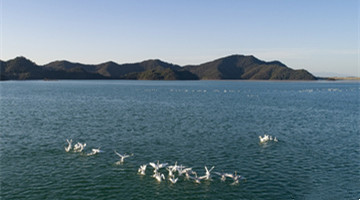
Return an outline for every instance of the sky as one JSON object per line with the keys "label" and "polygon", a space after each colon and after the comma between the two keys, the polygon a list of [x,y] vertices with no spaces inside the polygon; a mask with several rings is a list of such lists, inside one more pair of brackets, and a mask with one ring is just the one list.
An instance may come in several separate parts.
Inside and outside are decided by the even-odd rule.
{"label": "sky", "polygon": [[360,76],[359,61],[359,29],[360,25],[359,10],[360,0],[168,0],[11,0],[0,0],[0,59],[5,61],[21,55],[40,65],[57,60],[65,60],[89,64],[96,64],[111,61],[121,64],[138,62],[149,59],[160,59],[167,62],[181,65],[198,64],[233,54],[253,55],[261,60],[268,61],[278,60],[294,69],[305,69],[316,75],[333,75]]}

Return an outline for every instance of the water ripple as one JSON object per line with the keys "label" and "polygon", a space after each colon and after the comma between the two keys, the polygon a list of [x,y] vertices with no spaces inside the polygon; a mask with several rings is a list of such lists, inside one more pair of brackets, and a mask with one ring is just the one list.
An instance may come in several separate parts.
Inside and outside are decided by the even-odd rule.
{"label": "water ripple", "polygon": [[[24,82],[1,82],[1,125],[0,155],[1,199],[8,199],[277,199],[356,199],[359,192],[359,150],[358,91],[355,83],[308,83],[192,81],[188,82],[67,81],[53,83],[28,81]],[[216,176],[211,180],[198,184],[181,178],[174,186],[167,181],[159,183],[151,177],[152,169],[148,168],[146,176],[137,175],[139,165],[158,160],[170,163],[178,163],[191,167],[201,175],[205,173],[204,166],[215,166],[214,171],[231,173],[235,171],[247,178],[238,185],[231,185],[232,181],[221,182]],[[87,143],[86,153],[100,146],[104,152],[94,156],[64,151],[67,138]],[[258,136],[264,134],[275,136],[280,140],[276,143],[259,144]],[[113,150],[134,155],[120,165],[114,164],[119,159]]]}

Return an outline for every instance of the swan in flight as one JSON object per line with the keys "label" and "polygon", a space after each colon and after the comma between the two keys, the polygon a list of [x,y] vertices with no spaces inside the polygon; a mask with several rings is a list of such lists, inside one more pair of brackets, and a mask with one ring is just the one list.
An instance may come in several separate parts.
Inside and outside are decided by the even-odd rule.
{"label": "swan in flight", "polygon": [[202,179],[204,179],[202,177],[198,177],[196,172],[193,171],[192,174],[196,175],[193,177],[194,176],[189,176],[189,178],[193,179],[195,182],[196,183],[200,184]]}
{"label": "swan in flight", "polygon": [[264,137],[260,136],[259,135],[260,143],[264,143],[270,140],[269,135],[264,134],[266,135],[262,136]]}
{"label": "swan in flight", "polygon": [[83,144],[79,142],[78,143],[74,145],[74,152],[82,152],[85,147],[86,147],[86,143]]}
{"label": "swan in flight", "polygon": [[239,183],[239,180],[246,179],[240,175],[237,175],[237,173],[235,170],[234,174],[232,174],[226,173],[225,176],[233,179],[235,181],[231,184],[234,185]]}
{"label": "swan in flight", "polygon": [[213,172],[216,174],[220,176],[221,176],[221,181],[223,181],[223,183],[226,179],[226,173]]}
{"label": "swan in flight", "polygon": [[183,172],[185,173],[185,179],[188,180],[190,179],[190,174],[189,173],[193,171],[190,170],[188,171]]}
{"label": "swan in flight", "polygon": [[117,165],[122,164],[124,161],[124,159],[129,157],[133,155],[134,154],[129,155],[125,154],[123,155],[119,153],[114,150],[115,153],[121,158],[120,161],[116,162]]}
{"label": "swan in flight", "polygon": [[101,152],[104,152],[100,150],[100,146],[98,149],[92,149],[92,152],[87,154],[87,156],[89,156],[94,155]]}
{"label": "swan in flight", "polygon": [[65,147],[65,151],[68,152],[71,150],[72,144],[72,139],[69,141],[67,138],[66,140],[68,144],[68,145],[69,146]]}
{"label": "swan in flight", "polygon": [[165,180],[165,178],[164,174],[159,174],[161,173],[157,172],[152,176],[159,182],[162,182],[160,181]]}
{"label": "swan in flight", "polygon": [[77,144],[75,144],[73,149],[75,153],[76,152],[80,149],[80,146],[78,142]]}
{"label": "swan in flight", "polygon": [[173,169],[169,167],[166,167],[166,169],[169,173],[169,177],[174,176],[173,171]]}
{"label": "swan in flight", "polygon": [[175,163],[176,164],[172,166],[168,166],[169,170],[171,170],[173,172],[177,171],[179,167],[177,164],[177,160]]}
{"label": "swan in flight", "polygon": [[202,179],[209,180],[210,178],[210,172],[214,169],[214,165],[209,171],[208,169],[205,165],[206,174],[205,175],[200,177]]}
{"label": "swan in flight", "polygon": [[181,170],[185,168],[185,166],[181,165],[177,165],[177,161],[176,160],[175,165],[170,165],[168,168],[174,172]]}
{"label": "swan in flight", "polygon": [[145,165],[141,165],[138,170],[138,173],[142,174],[140,175],[145,175],[145,171],[147,166],[147,164],[143,164]]}
{"label": "swan in flight", "polygon": [[191,172],[192,168],[184,168],[184,166],[182,166],[182,167],[178,169],[178,172],[179,176],[180,176],[185,173],[187,177],[188,178],[189,178],[188,175],[189,177],[189,172]]}
{"label": "swan in flight", "polygon": [[260,142],[261,143],[265,143],[269,141],[279,142],[278,141],[278,140],[275,136],[274,138],[270,135],[266,135],[266,134],[262,137],[263,136],[259,136]]}
{"label": "swan in flight", "polygon": [[154,169],[154,173],[155,173],[160,169],[165,167],[169,164],[167,163],[162,163],[160,164],[158,160],[157,163],[150,162],[149,165],[153,167]]}
{"label": "swan in flight", "polygon": [[170,176],[172,177],[169,177],[170,182],[173,184],[175,184],[178,180],[178,178],[173,177],[175,176]]}

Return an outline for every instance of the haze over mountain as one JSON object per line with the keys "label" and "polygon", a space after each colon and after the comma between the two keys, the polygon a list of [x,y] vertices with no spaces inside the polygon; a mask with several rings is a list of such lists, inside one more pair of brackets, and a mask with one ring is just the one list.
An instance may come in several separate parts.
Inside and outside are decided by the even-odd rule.
{"label": "haze over mountain", "polygon": [[258,59],[253,56],[236,55],[232,55],[198,65],[193,65],[181,66],[165,62],[157,59],[153,60],[147,60],[139,63],[119,64],[111,61],[95,65],[76,63],[65,61],[55,61],[45,65],[38,65],[26,58],[22,57],[17,57],[14,59],[6,61],[0,61],[1,75],[1,80],[17,80],[50,79],[128,79],[151,80],[212,80],[233,79],[256,80],[316,80],[315,76],[305,70],[294,70],[288,67],[284,64],[278,61],[266,62]]}

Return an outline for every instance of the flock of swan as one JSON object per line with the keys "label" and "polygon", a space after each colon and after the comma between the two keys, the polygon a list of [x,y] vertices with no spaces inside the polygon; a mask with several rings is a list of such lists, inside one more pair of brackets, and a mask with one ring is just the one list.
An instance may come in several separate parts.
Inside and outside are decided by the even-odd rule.
{"label": "flock of swan", "polygon": [[[159,161],[155,162],[151,162],[141,165],[138,170],[138,175],[146,175],[146,170],[148,165],[153,168],[153,173],[152,177],[156,179],[159,182],[166,180],[165,176],[162,169],[166,169],[168,174],[168,180],[174,185],[179,179],[183,175],[185,180],[192,180],[196,183],[201,184],[202,180],[207,181],[211,180],[212,175],[211,173],[215,166],[213,166],[209,169],[206,165],[204,168],[206,173],[202,176],[198,176],[197,172],[196,172],[190,167],[186,167],[183,165],[178,165],[176,161],[174,165],[168,165],[168,163],[160,163]],[[219,176],[221,181],[224,182],[229,178],[233,181],[232,185],[239,184],[239,181],[246,180],[243,176],[237,174],[237,170],[233,173],[227,173],[213,172],[218,176]],[[70,152],[73,148],[73,152],[81,153],[84,149],[86,147],[86,143],[82,143],[78,142],[72,147],[72,138],[70,141],[66,139],[68,146],[65,147],[65,151]],[[271,141],[278,142],[277,138],[265,134],[264,136],[259,136],[260,144],[262,144]],[[121,159],[114,164],[118,165],[123,164],[126,157],[127,158],[133,156],[133,154],[129,155],[125,154],[121,154],[114,150],[114,153]],[[100,148],[92,149],[93,150],[85,155],[90,156],[103,152]]]}
{"label": "flock of swan", "polygon": [[[174,165],[168,165],[168,163],[159,163],[159,161],[156,162],[158,163],[151,162],[147,164],[141,165],[138,170],[138,174],[142,175],[146,174],[145,170],[148,165],[152,167],[153,169],[153,173],[152,177],[156,179],[159,182],[166,180],[165,175],[165,174],[160,171],[163,167],[164,168],[168,171],[168,180],[173,184],[175,184],[179,179],[179,177],[184,176],[185,181],[186,180],[193,180],[195,183],[200,184],[202,180],[208,180],[206,181],[212,180],[211,177],[211,171],[216,167],[212,166],[209,170],[206,165],[204,168],[205,170],[205,175],[201,176],[198,176],[196,172],[191,168],[183,165],[178,165],[176,161]],[[237,174],[236,170],[234,173],[223,173],[213,172],[217,175],[220,176],[222,181],[226,181],[226,177],[231,178],[233,181],[232,185],[237,184],[238,184],[240,180],[247,180],[242,176]]]}
{"label": "flock of swan", "polygon": [[270,135],[265,134],[264,136],[259,136],[260,143],[265,143],[269,141],[279,142],[278,141],[276,137],[274,137],[274,138]]}

